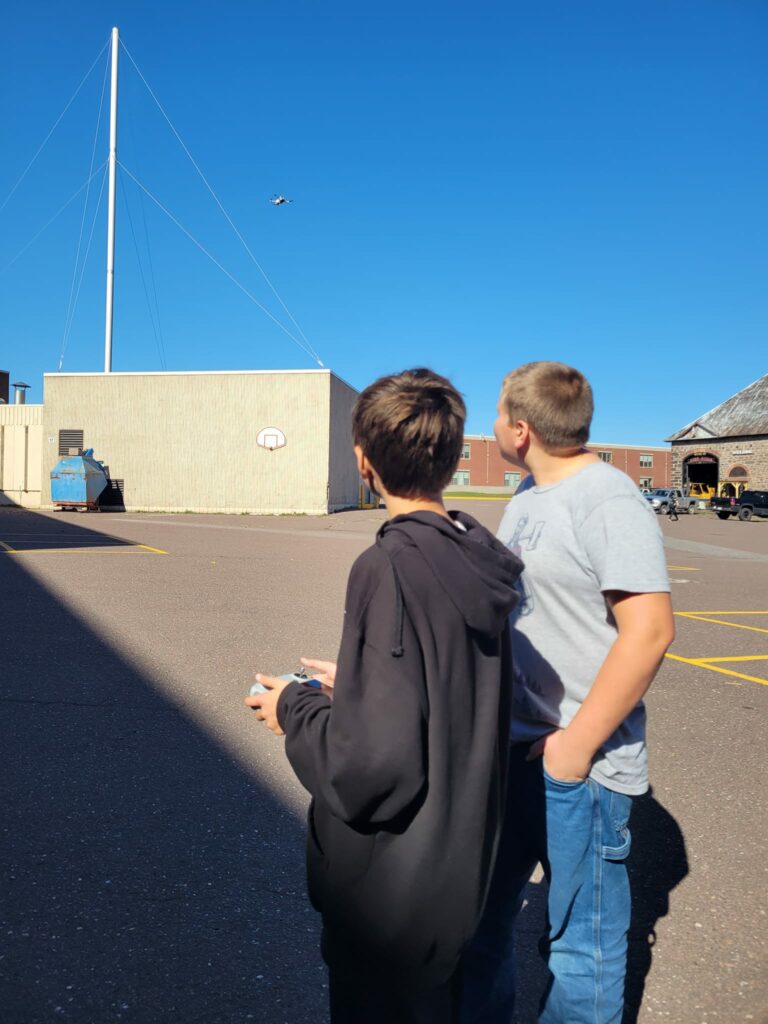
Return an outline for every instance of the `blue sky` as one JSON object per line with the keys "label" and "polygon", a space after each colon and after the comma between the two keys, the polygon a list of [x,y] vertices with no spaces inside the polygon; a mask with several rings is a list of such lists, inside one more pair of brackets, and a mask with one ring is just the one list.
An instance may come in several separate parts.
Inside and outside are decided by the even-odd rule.
{"label": "blue sky", "polygon": [[[325,364],[358,388],[382,373],[425,363],[450,376],[467,397],[469,432],[490,431],[500,379],[511,367],[533,359],[561,359],[585,370],[597,394],[593,439],[651,445],[767,371],[768,6],[761,0],[567,0],[520,3],[413,2],[117,3],[7,3],[0,35],[0,203],[5,199],[108,37],[113,24],[246,241]],[[114,370],[296,368],[316,364],[199,251],[123,173],[118,193]],[[88,177],[107,52],[0,215],[0,366],[31,383],[30,401],[42,399],[42,376],[60,363],[85,192],[11,266],[7,265]],[[251,293],[296,332],[206,191],[125,54],[121,54],[119,159]],[[63,360],[66,371],[102,370],[106,217],[103,199]],[[107,157],[106,102],[97,137],[95,168]],[[81,260],[102,178],[97,174],[91,186]],[[294,199],[277,209],[266,200],[277,191]]]}

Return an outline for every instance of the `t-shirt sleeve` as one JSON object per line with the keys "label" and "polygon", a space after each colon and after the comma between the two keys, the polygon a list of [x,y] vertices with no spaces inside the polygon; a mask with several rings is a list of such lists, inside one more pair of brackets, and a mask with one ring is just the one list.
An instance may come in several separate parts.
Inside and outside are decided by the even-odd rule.
{"label": "t-shirt sleeve", "polygon": [[631,495],[619,495],[603,501],[584,519],[580,531],[589,569],[594,573],[601,591],[617,590],[632,593],[670,592],[662,535],[654,512]]}

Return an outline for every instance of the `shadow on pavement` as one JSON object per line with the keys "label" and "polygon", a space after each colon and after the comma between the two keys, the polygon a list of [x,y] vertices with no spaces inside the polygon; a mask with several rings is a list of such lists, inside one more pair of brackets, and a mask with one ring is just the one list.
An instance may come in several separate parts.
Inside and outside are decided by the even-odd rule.
{"label": "shadow on pavement", "polygon": [[631,818],[632,848],[628,863],[632,897],[632,921],[629,938],[628,969],[623,1024],[636,1024],[641,1006],[647,977],[651,968],[657,921],[669,913],[669,894],[687,876],[689,869],[684,837],[676,819],[657,801],[651,789],[646,795],[635,799]]}
{"label": "shadow on pavement", "polygon": [[[303,889],[303,825],[266,789],[245,772],[217,742],[160,693],[154,682],[67,608],[26,570],[26,557],[0,553],[1,624],[0,695],[3,778],[0,817],[1,928],[0,997],[3,1024],[61,1021],[79,1024],[207,1022],[214,1024],[319,1022],[325,1019],[324,975],[317,951],[317,926]],[[105,543],[105,536],[68,524],[66,532],[70,543]],[[32,532],[51,530],[51,519],[25,512],[22,524]],[[12,525],[0,513],[0,534]]]}
{"label": "shadow on pavement", "polygon": [[43,516],[27,510],[4,507],[0,511],[0,548],[7,553],[19,553],[41,551],[113,547],[137,547],[135,543],[87,528],[87,519],[92,513],[77,514],[76,518],[84,522],[73,523],[66,513],[61,513],[62,519],[55,515]]}
{"label": "shadow on pavement", "polygon": [[525,901],[517,920],[515,930],[515,949],[517,974],[514,1024],[536,1024],[540,1000],[549,979],[549,971],[539,949],[540,940],[546,930],[547,881],[528,882],[524,895]]}

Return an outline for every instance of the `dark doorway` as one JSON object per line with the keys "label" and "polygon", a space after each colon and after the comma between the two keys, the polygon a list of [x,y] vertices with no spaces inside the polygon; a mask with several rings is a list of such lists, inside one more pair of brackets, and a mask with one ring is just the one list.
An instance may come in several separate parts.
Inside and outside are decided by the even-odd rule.
{"label": "dark doorway", "polygon": [[693,484],[699,484],[706,488],[711,488],[713,495],[717,489],[719,474],[719,461],[717,457],[708,453],[691,455],[683,460],[683,487],[687,494]]}

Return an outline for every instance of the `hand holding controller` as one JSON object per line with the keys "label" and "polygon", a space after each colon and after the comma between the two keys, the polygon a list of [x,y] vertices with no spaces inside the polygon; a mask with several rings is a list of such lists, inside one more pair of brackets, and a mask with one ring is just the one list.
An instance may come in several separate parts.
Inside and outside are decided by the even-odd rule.
{"label": "hand holding controller", "polygon": [[244,698],[244,704],[255,711],[257,719],[264,722],[269,729],[277,736],[285,735],[277,717],[277,708],[282,690],[293,682],[297,682],[314,689],[321,690],[331,697],[333,692],[330,686],[324,686],[320,680],[307,675],[305,669],[301,668],[298,672],[276,677],[258,673],[256,677],[257,681],[252,685],[249,695]]}
{"label": "hand holding controller", "polygon": [[[321,689],[322,685],[320,681],[307,675],[305,669],[301,668],[298,672],[281,675],[278,678],[287,682],[287,683],[296,682],[309,686],[316,689]],[[269,692],[268,688],[257,682],[250,688],[250,695],[253,696],[257,694]]]}

